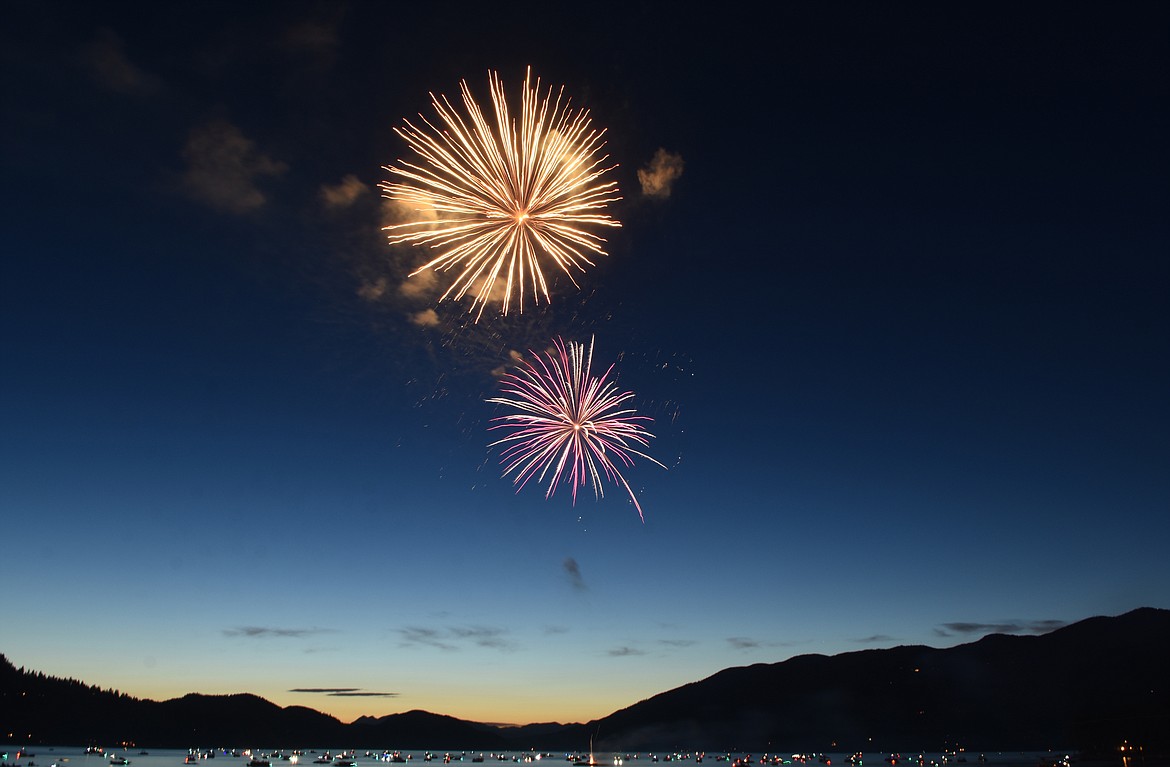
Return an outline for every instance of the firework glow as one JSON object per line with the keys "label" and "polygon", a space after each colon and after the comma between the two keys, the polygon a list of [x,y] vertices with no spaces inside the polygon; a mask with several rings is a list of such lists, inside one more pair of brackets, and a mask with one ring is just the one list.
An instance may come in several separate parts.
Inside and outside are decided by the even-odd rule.
{"label": "firework glow", "polygon": [[603,479],[624,486],[644,522],[642,508],[620,469],[633,467],[635,455],[665,468],[663,464],[641,451],[653,436],[642,424],[653,420],[624,405],[635,395],[629,391],[621,392],[611,377],[613,364],[599,378],[591,375],[593,340],[586,351],[584,344],[557,339],[553,341],[554,349],[542,356],[533,352],[535,362],[525,359],[501,380],[502,396],[487,401],[513,408],[516,412],[494,418],[490,430],[507,430],[511,433],[489,446],[504,446],[500,460],[505,465],[504,476],[515,474],[513,482],[520,490],[535,476],[538,484],[548,480],[547,498],[551,497],[562,480],[571,484],[574,504],[578,488],[590,482],[598,499],[604,496]]}
{"label": "firework glow", "polygon": [[419,115],[419,126],[408,121],[395,131],[421,160],[383,167],[404,181],[380,183],[384,196],[410,209],[413,220],[384,227],[391,244],[411,244],[433,248],[439,253],[413,272],[460,270],[440,299],[472,297],[470,312],[478,306],[477,321],[489,301],[500,300],[503,315],[514,301],[522,313],[527,286],[535,303],[550,297],[541,261],[558,266],[577,287],[573,274],[593,265],[589,254],[605,255],[603,238],[588,228],[621,226],[603,209],[620,198],[616,182],[600,178],[614,167],[605,165],[609,155],[599,156],[605,130],[593,128],[587,110],[572,110],[561,89],[554,94],[551,86],[541,98],[539,77],[533,85],[530,68],[524,82],[519,120],[510,114],[502,82],[496,72],[489,72],[494,123],[482,111],[464,80],[459,84],[467,117],[462,116],[445,96],[430,94],[438,121]]}

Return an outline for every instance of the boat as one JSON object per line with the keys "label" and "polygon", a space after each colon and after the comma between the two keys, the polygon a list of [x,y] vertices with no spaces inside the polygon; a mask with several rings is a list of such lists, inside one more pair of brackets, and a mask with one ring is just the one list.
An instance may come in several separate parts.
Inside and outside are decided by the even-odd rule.
{"label": "boat", "polygon": [[573,757],[571,761],[574,767],[596,767],[600,764],[595,760],[593,752],[593,738],[590,736],[589,752],[588,757],[580,756]]}
{"label": "boat", "polygon": [[129,764],[129,760],[124,757],[118,756],[110,756],[109,763],[111,765],[122,767]]}

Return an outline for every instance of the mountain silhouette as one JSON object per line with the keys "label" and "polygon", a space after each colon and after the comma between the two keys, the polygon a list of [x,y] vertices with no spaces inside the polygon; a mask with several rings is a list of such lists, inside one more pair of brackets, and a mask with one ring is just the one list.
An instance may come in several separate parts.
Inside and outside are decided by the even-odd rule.
{"label": "mountain silhouette", "polygon": [[654,696],[589,723],[545,723],[508,727],[472,722],[423,711],[359,718],[350,724],[303,706],[282,707],[251,694],[213,696],[194,694],[158,703],[19,668],[0,654],[0,723],[16,743],[135,743],[141,746],[186,748],[198,744],[453,750],[584,750],[591,742],[596,751],[695,750],[747,752],[810,751],[920,751],[962,746],[970,750],[1027,750],[1075,748],[1087,753],[1113,753],[1122,741],[1144,746],[1146,755],[1170,753],[1170,610],[1142,608],[1117,617],[1093,617],[1035,637],[997,634],[947,649],[907,646],[834,655],[801,655],[782,662],[725,669],[709,677]]}
{"label": "mountain silhouette", "polygon": [[660,694],[592,723],[598,734],[595,748],[633,750],[657,747],[664,743],[717,744],[720,749],[752,751],[800,748],[811,750],[938,750],[949,744],[978,749],[1037,749],[1077,747],[1092,750],[1115,750],[1120,741],[1164,743],[1170,730],[1170,611],[1144,608],[1113,618],[1093,618],[1038,636],[993,635],[945,650],[916,645],[832,655],[804,655],[779,663],[727,669],[701,681]]}

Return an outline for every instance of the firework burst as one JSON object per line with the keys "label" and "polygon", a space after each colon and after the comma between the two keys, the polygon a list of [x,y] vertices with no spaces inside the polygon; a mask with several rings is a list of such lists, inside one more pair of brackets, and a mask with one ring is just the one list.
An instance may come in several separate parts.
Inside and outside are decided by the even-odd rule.
{"label": "firework burst", "polygon": [[493,419],[491,430],[508,429],[510,433],[490,446],[505,445],[501,456],[505,477],[512,473],[519,492],[534,476],[539,484],[548,479],[546,498],[551,497],[562,480],[571,484],[574,504],[578,487],[591,483],[597,498],[603,497],[603,479],[623,485],[644,522],[644,518],[637,498],[619,469],[633,466],[635,455],[666,467],[639,449],[647,447],[652,436],[641,424],[653,420],[624,405],[635,395],[629,391],[621,392],[610,378],[613,364],[599,378],[591,375],[593,344],[567,343],[558,338],[553,341],[554,349],[543,356],[534,353],[535,362],[524,360],[500,382],[503,396],[487,400],[518,411]]}
{"label": "firework burst", "polygon": [[462,116],[445,96],[430,95],[439,119],[435,123],[420,114],[420,126],[404,120],[405,126],[394,130],[422,161],[416,163],[403,160],[384,169],[405,181],[380,183],[384,196],[410,209],[415,220],[385,227],[390,244],[414,244],[438,250],[438,254],[413,272],[460,270],[439,300],[472,296],[471,312],[478,306],[477,321],[487,303],[498,298],[504,315],[514,300],[522,313],[527,286],[535,302],[550,299],[542,261],[557,265],[576,287],[573,274],[593,265],[589,254],[605,255],[603,238],[588,229],[595,226],[617,227],[621,224],[603,211],[608,204],[620,200],[616,182],[600,180],[613,166],[605,166],[608,156],[597,156],[603,145],[604,130],[594,129],[587,110],[572,110],[561,89],[554,95],[551,86],[541,99],[539,78],[533,86],[530,69],[525,76],[519,119],[510,114],[502,82],[496,73],[489,72],[494,122],[490,121],[473,98],[466,81],[459,83],[467,117]]}

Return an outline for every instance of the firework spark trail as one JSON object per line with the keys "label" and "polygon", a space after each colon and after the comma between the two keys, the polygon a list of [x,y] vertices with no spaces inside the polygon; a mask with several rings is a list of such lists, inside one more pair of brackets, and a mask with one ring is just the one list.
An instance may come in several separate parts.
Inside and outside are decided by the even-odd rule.
{"label": "firework spark trail", "polygon": [[667,468],[638,448],[647,448],[653,435],[640,424],[653,420],[623,405],[634,396],[632,392],[619,392],[616,384],[609,379],[613,365],[600,377],[591,376],[593,340],[586,355],[584,344],[554,340],[554,350],[543,356],[533,353],[536,361],[522,360],[514,373],[507,374],[501,383],[502,396],[487,400],[519,411],[491,419],[498,424],[489,429],[511,429],[511,433],[489,446],[504,445],[500,461],[505,465],[504,476],[514,473],[518,492],[535,476],[539,485],[548,478],[547,498],[551,497],[562,480],[571,484],[574,504],[578,488],[590,482],[598,499],[604,496],[603,479],[624,485],[643,522],[645,518],[636,497],[613,457],[626,468],[633,466],[635,455]]}
{"label": "firework spark trail", "polygon": [[425,218],[385,227],[390,244],[414,244],[438,250],[439,254],[411,273],[411,277],[425,270],[462,269],[439,299],[461,299],[472,291],[471,312],[479,305],[478,321],[497,281],[503,282],[502,314],[507,314],[516,291],[516,302],[523,313],[525,286],[530,283],[534,303],[550,298],[541,260],[550,260],[577,286],[573,273],[593,264],[588,253],[605,255],[604,238],[582,227],[598,226],[621,227],[619,222],[603,212],[607,204],[620,200],[616,181],[601,182],[600,177],[617,166],[605,166],[608,155],[598,157],[605,131],[592,128],[587,110],[572,111],[561,89],[554,99],[551,86],[541,99],[539,77],[533,87],[530,68],[525,76],[519,123],[510,114],[502,82],[496,73],[489,72],[494,125],[485,116],[464,80],[459,84],[467,118],[463,118],[446,97],[430,94],[438,125],[420,114],[421,126],[404,119],[405,126],[394,130],[423,161],[417,164],[403,160],[384,169],[406,180],[402,183],[381,182],[384,196],[422,213],[434,211],[439,220]]}

